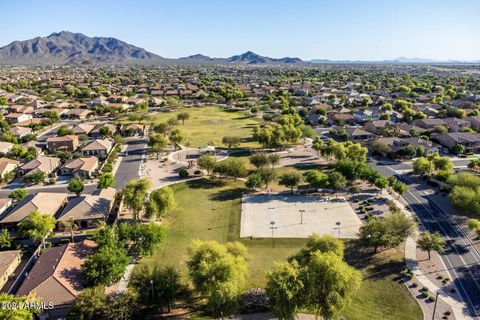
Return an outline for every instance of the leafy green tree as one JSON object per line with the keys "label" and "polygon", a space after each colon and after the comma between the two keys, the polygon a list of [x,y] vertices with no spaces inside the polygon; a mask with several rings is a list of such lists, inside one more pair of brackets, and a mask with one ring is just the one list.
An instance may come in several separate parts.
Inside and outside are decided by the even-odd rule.
{"label": "leafy green tree", "polygon": [[247,271],[246,256],[246,249],[241,243],[235,242],[222,245],[214,241],[193,241],[188,250],[189,258],[187,262],[190,277],[196,290],[207,297],[207,307],[212,314],[224,316],[233,311],[235,305],[242,286],[244,284]]}
{"label": "leafy green tree", "polygon": [[406,184],[399,181],[395,181],[392,187],[392,188],[399,196],[399,197],[403,195],[408,189],[408,186]]}
{"label": "leafy green tree", "polygon": [[9,320],[32,320],[41,314],[41,310],[35,305],[38,305],[40,301],[32,295],[26,296],[17,296],[5,293],[0,293],[0,306],[16,305],[21,306],[28,304],[32,308],[21,308],[23,307],[16,308],[0,307],[0,319]]}
{"label": "leafy green tree", "polygon": [[128,320],[139,319],[135,315],[136,311],[138,307],[138,296],[131,291],[129,290],[124,292],[120,292],[109,294],[106,298],[106,303],[104,308],[103,313],[107,320]]}
{"label": "leafy green tree", "polygon": [[262,167],[257,170],[257,174],[261,177],[262,181],[265,185],[265,188],[268,189],[269,184],[276,179],[276,174],[274,170],[270,168],[264,167]]}
{"label": "leafy green tree", "polygon": [[99,129],[99,133],[102,138],[104,138],[108,137],[112,135],[112,133],[109,128],[109,127],[104,126],[106,127],[102,127]]}
{"label": "leafy green tree", "polygon": [[137,223],[118,223],[116,229],[111,228],[117,235],[118,241],[123,244],[128,250],[129,254],[137,256],[151,256],[166,237],[167,230],[163,225],[153,224],[155,223],[146,224],[135,222]]}
{"label": "leafy green tree", "polygon": [[99,176],[98,181],[97,188],[100,189],[106,189],[112,187],[114,187],[115,181],[114,177],[112,173],[104,173]]}
{"label": "leafy green tree", "polygon": [[456,144],[451,150],[454,154],[459,155],[464,154],[466,150],[464,146],[465,145],[460,144]]}
{"label": "leafy green tree", "polygon": [[296,261],[289,262],[275,263],[272,269],[266,273],[266,293],[269,299],[269,303],[274,313],[281,319],[291,320],[295,319],[296,314],[298,310],[302,305],[303,301],[304,286],[300,266]]}
{"label": "leafy green tree", "polygon": [[24,189],[20,188],[11,192],[9,196],[13,201],[18,202],[19,202],[25,198],[28,194],[28,192]]}
{"label": "leafy green tree", "polygon": [[244,162],[239,159],[235,158],[231,158],[224,161],[220,162],[217,163],[215,167],[214,171],[220,175],[229,176],[227,177],[232,177],[236,180],[240,177],[245,176],[246,172],[246,170]]}
{"label": "leafy green tree", "polygon": [[431,251],[434,251],[440,254],[444,252],[445,246],[445,242],[441,237],[440,233],[437,232],[431,233],[429,231],[425,231],[420,237],[417,241],[417,246],[423,251],[424,251],[428,252],[428,256],[430,260],[431,258]]}
{"label": "leafy green tree", "polygon": [[255,153],[257,154],[252,154],[249,158],[250,163],[256,167],[258,169],[266,166],[269,164],[269,160],[267,155],[264,153]]}
{"label": "leafy green tree", "polygon": [[432,162],[426,158],[424,157],[419,157],[413,161],[413,170],[414,174],[421,175],[430,175],[432,172],[434,167]]}
{"label": "leafy green tree", "polygon": [[117,246],[101,246],[95,253],[88,255],[85,262],[82,267],[82,273],[84,282],[86,286],[94,286],[99,285],[108,286],[120,280],[129,261],[129,259],[124,248]]}
{"label": "leafy green tree", "polygon": [[166,135],[159,133],[161,134],[156,134],[150,135],[148,143],[148,147],[149,146],[151,151],[155,153],[158,159],[160,153],[162,153],[168,146],[170,142],[168,137]]}
{"label": "leafy green tree", "polygon": [[345,177],[340,173],[335,171],[332,171],[328,176],[328,185],[335,193],[339,190],[343,189],[346,187],[347,181]]}
{"label": "leafy green tree", "polygon": [[0,249],[9,248],[11,247],[12,242],[12,238],[10,234],[7,229],[1,229],[0,236]]}
{"label": "leafy green tree", "polygon": [[166,308],[170,312],[175,303],[186,295],[187,290],[186,286],[182,283],[180,274],[174,267],[170,266],[161,267],[155,266],[152,267],[143,265],[141,271],[132,278],[132,283],[139,293],[140,299],[144,304]]}
{"label": "leafy green tree", "polygon": [[307,287],[308,292],[307,297],[308,304],[312,307],[317,316],[321,316],[325,319],[331,319],[341,311],[347,304],[355,293],[359,290],[362,279],[360,272],[351,267],[339,256],[331,252],[323,253],[318,251],[313,254],[307,268],[308,280]]}
{"label": "leafy green tree", "polygon": [[55,226],[56,221],[55,218],[49,215],[44,215],[37,211],[33,211],[28,217],[23,220],[18,224],[19,230],[20,235],[27,238],[37,242],[43,242],[45,238],[48,234]]}
{"label": "leafy green tree", "polygon": [[94,320],[103,318],[106,305],[106,301],[105,290],[103,286],[95,286],[97,287],[84,288],[81,293],[77,296],[75,300],[72,308],[67,316],[67,320]]}
{"label": "leafy green tree", "polygon": [[187,138],[186,136],[180,129],[176,128],[170,132],[170,137],[169,135],[170,142],[174,145],[175,151],[179,145],[184,144],[187,142]]}
{"label": "leafy green tree", "polygon": [[[470,219],[468,225],[469,230],[470,230],[474,231],[477,235],[477,237],[480,237],[480,220],[476,219]],[[1,248],[1,244],[0,245]],[[1,240],[0,242],[1,243]]]}
{"label": "leafy green tree", "polygon": [[144,178],[139,180],[132,180],[128,182],[123,192],[124,200],[125,205],[133,211],[134,217],[135,219],[139,220],[139,215],[143,208],[144,208],[148,193],[151,186],[151,182],[148,178]]}
{"label": "leafy green tree", "polygon": [[168,187],[163,187],[165,188],[158,189],[151,192],[149,196],[149,200],[146,209],[146,216],[150,218],[160,218],[164,217],[176,207],[175,198],[172,189]]}
{"label": "leafy green tree", "polygon": [[281,158],[279,154],[274,153],[267,155],[268,163],[273,167],[271,168],[275,168],[275,166],[279,164]]}
{"label": "leafy green tree", "polygon": [[210,176],[213,171],[215,167],[217,162],[216,157],[209,155],[205,154],[198,158],[197,163],[200,169],[205,170],[207,171],[207,175],[209,175]]}
{"label": "leafy green tree", "polygon": [[33,173],[26,174],[28,175],[23,176],[23,180],[29,185],[32,185],[37,184],[45,180],[46,176],[46,175],[44,172],[40,171]]}
{"label": "leafy green tree", "polygon": [[186,119],[187,121],[190,117],[190,114],[186,112],[182,112],[178,114],[177,115],[177,120],[182,121],[182,125],[184,125]]}
{"label": "leafy green tree", "polygon": [[227,146],[229,152],[232,147],[236,147],[240,145],[241,140],[239,137],[233,136],[224,136],[222,139],[222,143]]}
{"label": "leafy green tree", "polygon": [[374,247],[374,253],[377,253],[379,247],[386,246],[388,243],[387,232],[387,228],[385,224],[380,219],[374,218],[370,218],[367,223],[362,225],[359,230],[359,241],[363,246],[368,247]]}
{"label": "leafy green tree", "polygon": [[57,135],[60,136],[71,135],[75,135],[75,131],[71,128],[69,128],[65,125],[62,125],[57,131]]}
{"label": "leafy green tree", "polygon": [[383,177],[380,177],[376,179],[374,183],[376,187],[380,189],[381,190],[388,188],[389,184],[389,183],[387,179]]}
{"label": "leafy green tree", "polygon": [[321,236],[317,234],[312,234],[308,239],[307,244],[296,254],[290,257],[289,260],[290,261],[296,260],[301,266],[306,266],[309,262],[314,253],[318,251],[324,253],[331,252],[343,258],[344,252],[344,243],[340,240],[329,235]]}
{"label": "leafy green tree", "polygon": [[299,172],[295,171],[290,171],[292,172],[287,172],[283,174],[279,177],[279,184],[291,189],[291,193],[293,194],[293,190],[303,181],[303,177]]}
{"label": "leafy green tree", "polygon": [[78,178],[72,178],[69,182],[67,187],[69,192],[75,193],[77,196],[77,197],[81,195],[81,194],[84,189],[84,184],[82,180]]}
{"label": "leafy green tree", "polygon": [[321,151],[324,147],[324,144],[322,140],[318,136],[313,140],[312,145],[312,149],[316,151],[318,156],[319,154],[320,156]]}
{"label": "leafy green tree", "polygon": [[325,173],[318,170],[312,170],[307,172],[306,172],[304,176],[306,181],[308,182],[311,187],[317,189],[322,188],[326,188],[328,185],[328,175]]}
{"label": "leafy green tree", "polygon": [[262,181],[262,180],[261,176],[255,173],[249,175],[245,184],[246,187],[251,190],[254,190],[261,187]]}

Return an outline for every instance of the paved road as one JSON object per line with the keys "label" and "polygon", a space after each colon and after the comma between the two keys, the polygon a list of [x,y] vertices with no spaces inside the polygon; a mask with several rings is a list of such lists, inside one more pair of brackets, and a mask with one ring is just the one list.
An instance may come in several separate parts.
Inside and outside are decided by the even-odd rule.
{"label": "paved road", "polygon": [[[405,193],[403,197],[426,229],[432,232],[439,232],[447,243],[446,251],[441,257],[450,274],[450,278],[456,286],[460,295],[468,307],[467,313],[471,315],[474,319],[480,319],[480,254],[465,235],[457,224],[448,216],[449,212],[444,212],[445,208],[433,198],[431,188],[423,182],[413,182],[411,178],[402,174],[400,178],[409,185],[409,190]],[[373,168],[386,176],[392,176],[396,172],[388,165],[379,165],[377,161],[373,160],[369,163]]]}
{"label": "paved road", "polygon": [[146,154],[147,144],[148,139],[144,138],[135,137],[133,138],[126,138],[124,143],[128,146],[125,151],[129,154],[128,155],[120,158],[120,163],[117,171],[115,175],[115,188],[119,189],[123,189],[128,182],[133,179],[139,179],[138,172],[142,161],[142,157]]}

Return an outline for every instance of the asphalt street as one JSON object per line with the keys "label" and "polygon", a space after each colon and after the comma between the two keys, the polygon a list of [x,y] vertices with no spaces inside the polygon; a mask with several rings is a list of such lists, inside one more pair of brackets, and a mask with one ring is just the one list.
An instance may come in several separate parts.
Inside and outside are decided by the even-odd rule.
{"label": "asphalt street", "polygon": [[[450,278],[456,286],[460,295],[468,307],[468,313],[475,319],[480,319],[480,254],[460,228],[444,209],[440,203],[436,203],[435,198],[430,196],[434,191],[425,183],[412,182],[411,178],[405,175],[400,175],[400,179],[409,185],[409,189],[403,196],[403,197],[426,230],[433,232],[439,232],[447,244],[445,253],[441,255],[443,261],[450,275]],[[392,176],[399,170],[398,165],[390,165],[383,162],[380,166],[377,161],[371,160],[370,165],[385,176]]]}
{"label": "asphalt street", "polygon": [[128,155],[119,157],[120,163],[118,169],[115,175],[115,188],[119,189],[123,189],[128,182],[133,179],[139,179],[138,173],[143,157],[146,153],[147,149],[147,138],[142,138],[137,137],[133,138],[126,138],[124,143],[128,146],[125,151]]}

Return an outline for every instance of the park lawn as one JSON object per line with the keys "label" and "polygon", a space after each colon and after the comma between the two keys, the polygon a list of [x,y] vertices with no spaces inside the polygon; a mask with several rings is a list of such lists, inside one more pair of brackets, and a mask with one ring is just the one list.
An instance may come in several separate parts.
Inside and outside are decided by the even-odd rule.
{"label": "park lawn", "polygon": [[259,147],[258,143],[252,140],[253,129],[263,121],[259,118],[247,115],[244,111],[231,112],[222,110],[222,108],[214,106],[209,107],[185,108],[172,112],[168,112],[158,113],[150,116],[151,120],[156,123],[165,122],[172,118],[176,118],[177,114],[181,112],[186,112],[190,114],[190,119],[186,120],[183,126],[181,121],[178,126],[182,131],[186,133],[188,139],[191,147],[197,147],[206,146],[209,142],[213,142],[215,146],[220,146],[224,147],[221,141],[224,136],[236,136],[242,139],[240,147],[249,148],[254,148]]}
{"label": "park lawn", "polygon": [[[246,288],[261,287],[265,284],[264,273],[272,266],[275,261],[283,261],[288,257],[297,252],[305,243],[304,239],[239,239],[241,196],[244,183],[228,180],[221,184],[216,184],[206,179],[201,179],[178,184],[171,186],[175,193],[177,207],[166,221],[169,226],[169,232],[166,240],[151,258],[145,258],[141,263],[163,265],[172,265],[178,268],[185,277],[187,276],[186,262],[187,258],[187,248],[193,239],[208,240],[214,240],[224,243],[230,241],[240,241],[247,246],[249,257],[249,274],[247,281]],[[342,314],[345,319],[359,320],[366,319],[422,319],[422,314],[420,308],[414,299],[403,285],[393,280],[400,273],[400,269],[404,266],[401,253],[397,252],[392,255],[384,256],[379,254],[377,259],[370,259],[351,246],[347,245],[346,258],[348,262],[361,270],[364,275],[364,280],[361,288],[352,301]]]}

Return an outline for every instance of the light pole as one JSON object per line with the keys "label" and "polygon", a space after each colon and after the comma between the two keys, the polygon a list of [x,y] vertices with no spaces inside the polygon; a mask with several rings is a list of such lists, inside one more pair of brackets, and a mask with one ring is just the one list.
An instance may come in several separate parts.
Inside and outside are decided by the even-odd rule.
{"label": "light pole", "polygon": [[339,221],[337,221],[336,224],[338,231],[338,238],[340,238],[340,228],[341,222]]}
{"label": "light pole", "polygon": [[303,215],[305,211],[305,210],[302,209],[300,210],[299,211],[301,215],[300,217],[301,217],[300,225],[301,224],[303,224]]}
{"label": "light pole", "polygon": [[150,281],[152,293],[152,298],[153,304],[155,304],[154,289],[153,283],[153,279],[150,280]]}
{"label": "light pole", "polygon": [[271,224],[270,228],[272,232],[272,239],[274,236],[274,229],[278,228],[276,227],[275,226],[275,221],[271,221],[270,224]]}
{"label": "light pole", "polygon": [[435,316],[436,309],[439,293],[439,292],[437,289],[435,300],[433,311],[432,318],[432,320],[434,320]]}

